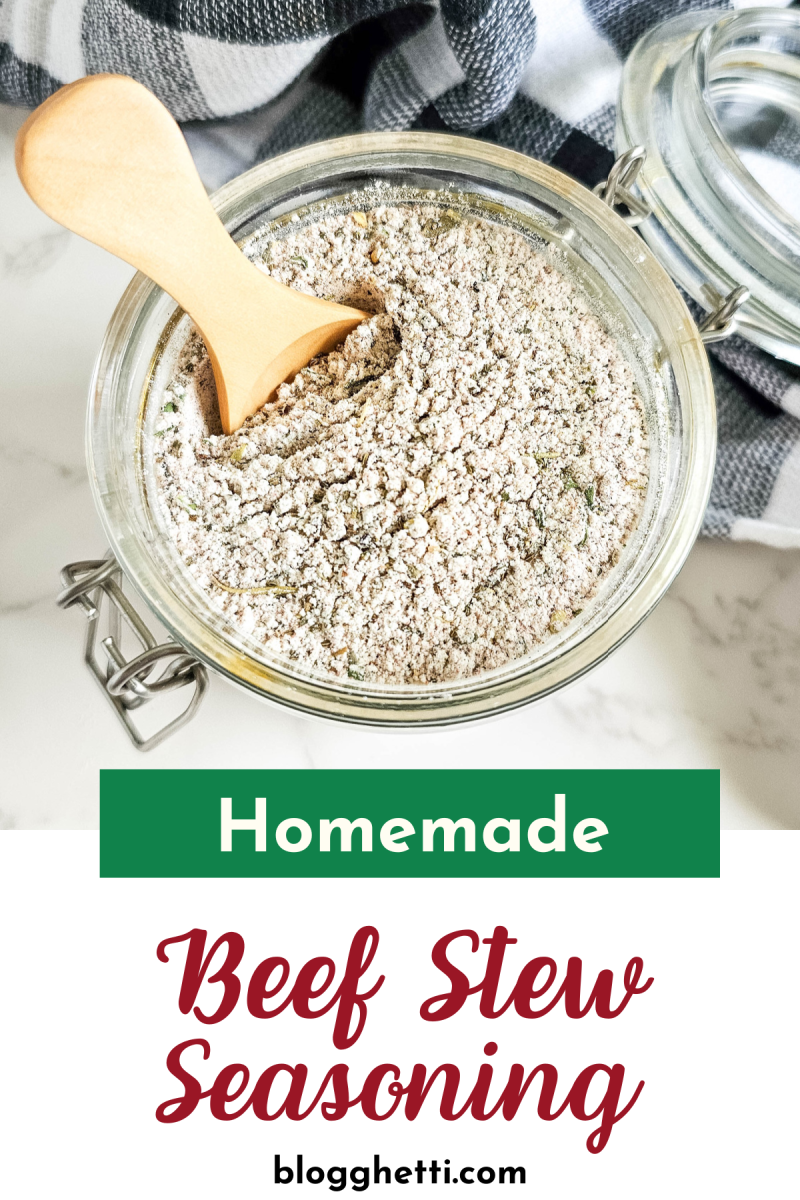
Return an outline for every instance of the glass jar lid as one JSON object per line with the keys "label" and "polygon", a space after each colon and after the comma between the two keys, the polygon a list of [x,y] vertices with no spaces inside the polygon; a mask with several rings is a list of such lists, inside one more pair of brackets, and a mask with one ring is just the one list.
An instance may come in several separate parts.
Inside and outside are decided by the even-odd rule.
{"label": "glass jar lid", "polygon": [[620,153],[640,145],[647,153],[637,177],[638,192],[651,213],[639,230],[676,282],[707,311],[718,309],[721,299],[740,287],[750,292],[737,312],[737,332],[770,354],[800,365],[800,10],[759,7],[719,16],[718,10],[685,13],[654,28],[636,45],[625,66],[618,109],[617,144]]}

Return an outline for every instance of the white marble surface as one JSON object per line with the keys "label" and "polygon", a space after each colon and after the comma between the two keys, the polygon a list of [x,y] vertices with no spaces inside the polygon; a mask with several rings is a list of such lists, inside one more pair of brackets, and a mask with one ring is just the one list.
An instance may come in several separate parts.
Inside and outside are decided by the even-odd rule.
{"label": "white marble surface", "polygon": [[13,138],[20,114],[0,107],[0,378],[2,387],[0,574],[0,717],[4,756],[0,827],[91,827],[96,825],[99,767],[709,767],[721,769],[723,827],[800,827],[800,554],[750,545],[697,544],[682,575],[655,613],[621,650],[591,675],[553,698],[486,725],[425,734],[385,734],[304,720],[264,705],[217,678],[196,722],[147,757],[131,748],[79,658],[84,618],[55,608],[60,568],[66,561],[100,555],[105,547],[86,481],[83,452],[84,406],[90,372],[107,320],[130,274],[129,268],[49,222],[25,197],[13,171]]}

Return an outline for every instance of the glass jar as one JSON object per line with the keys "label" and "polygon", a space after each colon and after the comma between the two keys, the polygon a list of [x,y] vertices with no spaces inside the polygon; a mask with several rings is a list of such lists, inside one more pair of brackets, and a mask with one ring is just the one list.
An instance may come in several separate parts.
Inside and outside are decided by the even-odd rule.
{"label": "glass jar", "polygon": [[715,413],[711,378],[701,339],[686,306],[661,265],[635,232],[602,200],[562,173],[520,154],[471,139],[428,133],[378,133],[352,136],[303,148],[260,165],[218,190],[212,201],[231,235],[242,244],[263,224],[361,189],[385,185],[459,194],[460,202],[552,244],[568,274],[577,279],[591,305],[612,325],[637,376],[651,447],[650,481],[640,522],[596,596],[563,629],[525,656],[495,670],[454,682],[423,685],[378,685],[323,675],[271,656],[230,625],[196,584],[160,523],[148,451],[148,393],[162,386],[171,348],[187,321],[169,297],[141,274],[134,278],[113,316],[94,374],[88,417],[88,457],[95,500],[113,551],[127,579],[180,645],[204,664],[258,696],[309,714],[362,724],[395,727],[438,726],[497,714],[551,693],[595,666],[636,629],[673,581],[697,535],[710,490],[715,452]]}
{"label": "glass jar", "polygon": [[757,8],[720,15],[718,10],[685,13],[653,28],[635,47],[625,65],[617,114],[617,145],[620,152],[642,145],[647,153],[637,178],[637,190],[653,214],[638,229],[678,284],[707,310],[716,308],[720,299],[741,286],[750,292],[737,314],[737,332],[777,358],[800,364],[800,13],[799,9]]}

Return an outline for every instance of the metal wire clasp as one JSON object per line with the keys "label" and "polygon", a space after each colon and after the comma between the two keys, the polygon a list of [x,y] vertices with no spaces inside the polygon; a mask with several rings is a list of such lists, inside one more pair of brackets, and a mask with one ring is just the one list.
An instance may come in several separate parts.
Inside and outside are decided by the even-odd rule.
{"label": "metal wire clasp", "polygon": [[[642,146],[636,146],[621,154],[615,161],[606,180],[596,185],[593,191],[605,203],[613,209],[623,206],[628,212],[618,214],[633,228],[650,216],[652,211],[647,203],[631,191],[646,157],[646,149]],[[724,298],[711,288],[706,289],[713,307],[698,327],[703,343],[707,344],[724,340],[734,332],[736,327],[736,313],[750,297],[750,292],[745,286],[738,286]]]}
{"label": "metal wire clasp", "polygon": [[[750,290],[744,286],[739,286],[734,289],[724,298],[714,291],[712,299],[716,301],[715,307],[705,318],[698,327],[703,343],[707,344],[724,340],[734,332],[736,324],[735,319],[737,311],[750,297]],[[707,293],[711,294],[712,289],[708,288]]]}
{"label": "metal wire clasp", "polygon": [[[57,597],[58,607],[67,608],[79,603],[88,619],[83,658],[137,749],[148,752],[193,718],[208,686],[208,676],[205,666],[177,643],[170,641],[159,644],[121,589],[122,570],[111,552],[104,559],[79,561],[66,565],[61,572],[64,588]],[[131,718],[131,712],[158,696],[192,683],[196,686],[185,710],[151,736],[144,738]],[[142,652],[130,659],[126,659],[121,648],[123,618],[142,647]],[[104,600],[108,609],[108,634],[99,641],[105,653],[105,660],[99,656],[97,646]],[[161,664],[164,669],[155,674]]]}
{"label": "metal wire clasp", "polygon": [[651,215],[651,209],[643,200],[631,191],[646,157],[646,149],[640,145],[626,151],[616,159],[606,180],[596,185],[593,190],[609,207],[615,210],[622,205],[629,211],[625,214],[619,214],[630,226],[635,227]]}

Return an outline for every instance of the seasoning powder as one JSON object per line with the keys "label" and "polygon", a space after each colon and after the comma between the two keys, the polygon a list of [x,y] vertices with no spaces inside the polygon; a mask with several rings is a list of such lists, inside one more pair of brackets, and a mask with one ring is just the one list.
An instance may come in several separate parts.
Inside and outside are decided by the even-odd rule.
{"label": "seasoning powder", "polygon": [[275,278],[300,290],[376,311],[338,350],[313,362],[234,435],[221,435],[210,363],[198,334],[191,335],[164,396],[155,428],[157,481],[168,529],[191,572],[232,624],[276,655],[333,676],[378,683],[425,683],[465,678],[517,659],[563,628],[585,605],[616,560],[641,511],[648,475],[647,435],[633,374],[620,349],[550,258],[513,229],[435,206],[398,205],[324,218],[269,242],[262,266]]}

